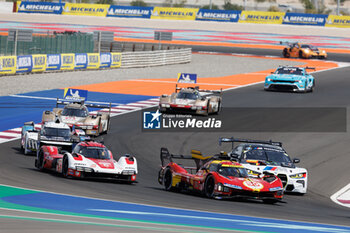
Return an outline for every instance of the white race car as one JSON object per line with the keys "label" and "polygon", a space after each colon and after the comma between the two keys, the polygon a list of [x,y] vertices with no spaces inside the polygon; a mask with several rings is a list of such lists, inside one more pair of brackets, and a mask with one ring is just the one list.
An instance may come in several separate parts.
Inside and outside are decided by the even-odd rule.
{"label": "white race car", "polygon": [[[280,178],[283,184],[285,192],[290,192],[304,194],[307,192],[308,178],[308,173],[306,169],[298,167],[294,164],[301,162],[298,158],[291,159],[282,147],[282,143],[278,142],[253,140],[245,139],[238,139],[231,137],[233,138],[220,138],[220,143],[224,142],[228,142],[232,143],[232,152],[228,153],[231,159],[235,160],[242,164],[248,171],[249,175],[256,177],[263,175],[265,173],[270,173]],[[233,142],[241,142],[241,144],[234,148]]]}
{"label": "white race car", "polygon": [[60,153],[56,146],[42,146],[37,154],[35,166],[41,170],[47,169],[55,171],[63,174],[64,177],[73,177],[82,178],[93,177],[110,178],[125,181],[129,183],[135,182],[138,171],[136,158],[128,155],[121,156],[118,161],[114,160],[112,153],[108,150],[106,146],[98,142],[88,140],[77,144],[71,152]]}

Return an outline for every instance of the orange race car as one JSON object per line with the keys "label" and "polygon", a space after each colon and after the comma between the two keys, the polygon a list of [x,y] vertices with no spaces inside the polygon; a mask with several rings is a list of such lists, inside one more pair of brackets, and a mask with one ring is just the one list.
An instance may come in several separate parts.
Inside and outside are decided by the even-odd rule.
{"label": "orange race car", "polygon": [[325,59],[327,58],[327,54],[325,50],[321,49],[318,48],[312,45],[299,43],[298,42],[294,43],[284,42],[279,42],[282,44],[287,44],[287,47],[284,48],[282,53],[284,57],[288,58],[290,57],[295,58],[299,57],[300,58],[316,58]]}

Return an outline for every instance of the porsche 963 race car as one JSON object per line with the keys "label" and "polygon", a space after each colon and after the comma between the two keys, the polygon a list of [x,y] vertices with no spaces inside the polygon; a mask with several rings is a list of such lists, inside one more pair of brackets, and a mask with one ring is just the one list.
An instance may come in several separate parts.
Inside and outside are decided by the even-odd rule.
{"label": "porsche 963 race car", "polygon": [[[159,172],[158,179],[159,183],[164,186],[166,190],[172,190],[176,189],[181,190],[196,191],[210,198],[220,199],[225,198],[238,198],[259,199],[266,203],[274,203],[283,199],[283,186],[281,180],[276,176],[266,171],[263,176],[254,178],[249,177],[246,169],[240,164],[231,160],[228,156],[223,153],[219,155],[209,156],[204,156],[198,151],[192,150],[192,155],[176,155],[170,154],[166,148],[161,148],[161,158],[162,166]],[[174,162],[173,159],[189,159],[194,160],[196,167],[186,167]]]}
{"label": "porsche 963 race car", "polygon": [[41,170],[52,170],[56,172],[61,173],[64,177],[68,178],[72,177],[81,178],[95,177],[96,178],[110,178],[118,180],[122,180],[131,183],[135,182],[138,171],[136,158],[129,155],[121,156],[118,161],[114,160],[112,153],[106,146],[99,142],[87,140],[83,142],[78,143],[71,152],[59,150],[59,148],[54,146],[42,146],[38,152],[35,162],[36,167]]}
{"label": "porsche 963 race car", "polygon": [[[281,142],[265,141],[245,139],[237,139],[232,137],[230,138],[220,138],[220,143],[232,143],[232,151],[228,154],[232,160],[236,161],[243,165],[247,170],[250,176],[258,177],[267,171],[275,175],[281,179],[285,192],[291,192],[303,194],[307,193],[308,179],[308,173],[306,169],[298,167],[294,164],[301,162],[298,158],[291,159],[283,148]],[[234,146],[235,142],[242,143],[235,147]]]}
{"label": "porsche 963 race car", "polygon": [[[68,124],[71,128],[73,127],[83,129],[87,135],[96,136],[100,135],[101,133],[105,133],[109,130],[110,124],[110,115],[111,105],[87,104],[83,101],[70,101],[57,99],[56,104],[56,108],[53,109],[53,111],[43,111],[42,122],[54,121],[58,118],[62,122]],[[109,109],[109,113],[103,113],[99,112],[95,115],[89,114],[88,107],[94,108],[98,108]],[[59,105],[64,105],[64,108],[59,108]]]}
{"label": "porsche 963 race car", "polygon": [[170,95],[165,94],[160,97],[159,108],[160,112],[170,112],[189,113],[203,115],[207,115],[213,113],[219,113],[221,108],[222,98],[222,90],[218,91],[208,90],[199,89],[199,87],[191,87],[181,88],[176,86],[176,88],[174,93]]}

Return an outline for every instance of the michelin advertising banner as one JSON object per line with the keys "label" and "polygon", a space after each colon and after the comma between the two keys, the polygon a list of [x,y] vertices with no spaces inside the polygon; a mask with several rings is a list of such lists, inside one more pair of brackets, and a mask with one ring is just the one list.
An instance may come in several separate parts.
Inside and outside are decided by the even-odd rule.
{"label": "michelin advertising banner", "polygon": [[199,9],[198,14],[197,12],[196,20],[205,21],[214,21],[233,22],[238,22],[241,11],[237,11],[221,10],[215,10]]}
{"label": "michelin advertising banner", "polygon": [[46,53],[45,55],[41,54],[35,54],[37,55],[32,55],[33,62],[32,71],[33,72],[44,72],[46,69]]}
{"label": "michelin advertising banner", "polygon": [[114,68],[122,67],[121,66],[121,58],[122,60],[121,55],[122,57],[121,53],[111,53],[111,66],[109,67]]}
{"label": "michelin advertising banner", "polygon": [[100,53],[100,68],[109,68],[111,65],[112,58],[111,53],[105,52],[107,53]]}
{"label": "michelin advertising banner", "polygon": [[153,7],[141,7],[121,6],[117,6],[111,5],[108,10],[107,15],[107,17],[123,17],[142,18],[147,18],[149,19],[153,10]]}
{"label": "michelin advertising banner", "polygon": [[350,16],[345,16],[329,15],[326,22],[325,26],[328,27],[350,27]]}
{"label": "michelin advertising banner", "polygon": [[61,14],[63,9],[64,3],[59,3],[43,2],[23,1],[17,1],[17,12],[22,13],[35,13],[54,14]]}
{"label": "michelin advertising banner", "polygon": [[180,20],[195,20],[196,18],[197,13],[199,9],[193,8],[181,8],[161,7],[154,7],[151,17],[151,19],[161,19]]}
{"label": "michelin advertising banner", "polygon": [[306,25],[323,26],[325,25],[328,15],[320,14],[313,14],[297,13],[293,13],[287,12],[283,19],[283,24],[300,25]]}
{"label": "michelin advertising banner", "polygon": [[73,70],[75,66],[74,57],[75,59],[75,54],[61,54],[61,70]]}
{"label": "michelin advertising banner", "polygon": [[283,12],[269,12],[249,11],[242,11],[240,16],[239,23],[251,23],[270,24],[282,24],[285,13]]}
{"label": "michelin advertising banner", "polygon": [[32,56],[30,55],[24,55],[22,56],[17,56],[16,73],[24,73],[31,72],[32,70],[32,64],[33,64],[32,60]]}
{"label": "michelin advertising banner", "polygon": [[88,58],[87,69],[99,69],[100,65],[100,54],[96,53],[89,53],[87,54]]}
{"label": "michelin advertising banner", "polygon": [[59,54],[47,54],[46,69],[47,71],[56,70],[60,70],[61,68],[61,55]]}
{"label": "michelin advertising banner", "polygon": [[65,3],[65,5],[62,12],[63,15],[73,15],[92,16],[99,16],[106,17],[108,9],[110,5],[102,4],[87,4],[69,3]]}
{"label": "michelin advertising banner", "polygon": [[74,69],[86,69],[87,67],[87,54],[85,53],[79,53],[75,54],[75,64]]}
{"label": "michelin advertising banner", "polygon": [[16,72],[16,56],[3,56],[1,57],[0,58],[0,75],[5,74],[15,74]]}

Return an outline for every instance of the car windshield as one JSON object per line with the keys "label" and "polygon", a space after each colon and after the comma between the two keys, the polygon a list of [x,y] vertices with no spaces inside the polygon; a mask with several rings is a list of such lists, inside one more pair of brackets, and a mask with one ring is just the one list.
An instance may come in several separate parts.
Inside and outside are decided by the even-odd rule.
{"label": "car windshield", "polygon": [[254,160],[265,161],[269,163],[278,165],[281,164],[288,164],[292,163],[292,162],[289,156],[283,150],[265,147],[248,147],[245,152],[244,155],[244,159],[249,160]]}
{"label": "car windshield", "polygon": [[301,48],[305,48],[306,49],[307,48],[314,51],[317,51],[319,49],[317,47],[310,45],[303,44],[302,43]]}
{"label": "car windshield", "polygon": [[70,135],[70,129],[54,128],[48,127],[44,127],[42,133],[42,135],[46,136],[59,137],[69,137]]}
{"label": "car windshield", "polygon": [[72,108],[64,108],[62,112],[62,116],[69,116],[82,117],[86,117],[88,116],[88,112],[87,109],[83,108],[82,109]]}
{"label": "car windshield", "polygon": [[245,168],[235,167],[231,165],[223,165],[219,167],[218,172],[221,175],[227,177],[248,177],[248,174]]}
{"label": "car windshield", "polygon": [[286,74],[297,75],[301,75],[303,74],[303,70],[297,67],[281,67],[276,70],[275,74]]}
{"label": "car windshield", "polygon": [[199,98],[199,95],[197,93],[189,92],[180,92],[178,93],[176,98],[179,99],[190,99],[195,100]]}
{"label": "car windshield", "polygon": [[81,154],[87,158],[98,159],[110,159],[109,154],[107,149],[102,147],[89,147],[83,146],[85,147],[80,147],[78,153]]}

